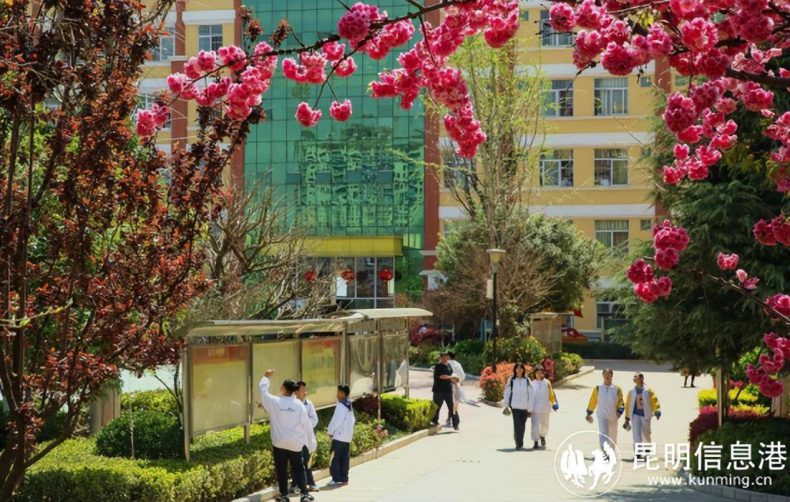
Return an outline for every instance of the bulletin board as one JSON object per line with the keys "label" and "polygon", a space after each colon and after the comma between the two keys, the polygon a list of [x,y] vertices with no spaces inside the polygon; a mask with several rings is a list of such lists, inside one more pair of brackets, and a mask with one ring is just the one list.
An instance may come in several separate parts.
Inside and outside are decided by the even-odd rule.
{"label": "bulletin board", "polygon": [[265,371],[270,368],[275,370],[269,392],[278,396],[281,383],[288,378],[297,381],[301,379],[300,369],[299,340],[289,340],[287,341],[256,343],[252,344],[252,397],[254,405],[253,410],[253,421],[261,421],[266,415],[265,411],[256,405],[260,401],[259,382]]}
{"label": "bulletin board", "polygon": [[195,435],[212,430],[227,428],[247,421],[249,405],[249,386],[248,345],[199,345],[189,347],[191,354],[190,360],[192,365],[190,383],[192,389],[190,417],[192,421],[192,430]]}
{"label": "bulletin board", "polygon": [[337,387],[341,382],[341,337],[331,338],[303,339],[301,343],[302,379],[307,383],[311,401],[318,407],[336,404]]}

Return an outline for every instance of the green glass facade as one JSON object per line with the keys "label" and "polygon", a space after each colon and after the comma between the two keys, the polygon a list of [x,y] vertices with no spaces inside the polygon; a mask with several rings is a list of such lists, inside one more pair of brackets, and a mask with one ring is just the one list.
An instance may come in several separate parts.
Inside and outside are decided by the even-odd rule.
{"label": "green glass facade", "polygon": [[[424,112],[422,103],[418,100],[411,111],[402,110],[397,100],[388,99],[374,100],[368,95],[367,86],[383,69],[396,67],[398,51],[379,61],[357,55],[358,71],[348,79],[333,78],[317,103],[325,115],[316,127],[304,128],[293,117],[301,100],[313,105],[321,92],[321,86],[299,84],[285,79],[279,71],[264,99],[264,107],[269,119],[253,128],[245,146],[245,186],[273,185],[282,203],[287,206],[289,222],[308,228],[311,234],[318,236],[401,236],[405,249],[420,250],[423,244],[424,179],[422,162],[424,151]],[[280,19],[286,18],[303,44],[312,44],[320,37],[336,31],[336,22],[345,10],[336,0],[245,1],[265,28],[275,26]],[[353,114],[347,123],[339,123],[329,117],[328,109],[334,98],[333,91],[341,102],[345,97],[352,101]],[[401,0],[383,0],[376,3],[393,17],[405,13],[409,4]],[[296,37],[290,36],[286,45],[297,46]]]}
{"label": "green glass facade", "polygon": [[[382,236],[402,238],[404,256],[395,258],[396,286],[399,291],[416,291],[421,289],[422,258],[420,252],[424,244],[424,106],[418,99],[411,111],[401,110],[398,100],[370,98],[367,87],[382,70],[397,67],[397,56],[409,46],[404,46],[378,62],[360,54],[355,57],[358,70],[349,78],[331,78],[331,86],[303,85],[284,79],[280,67],[262,104],[269,118],[252,129],[245,147],[244,167],[246,188],[273,186],[279,202],[285,206],[289,225],[298,225],[314,236],[341,238],[345,236],[377,237]],[[246,0],[246,4],[268,32],[282,19],[287,19],[296,34],[288,37],[286,47],[298,47],[298,40],[307,46],[336,30],[336,22],[346,10],[335,0]],[[304,100],[313,107],[316,101],[324,116],[315,128],[304,128],[293,118],[298,104]],[[331,101],[346,99],[352,101],[353,115],[346,123],[335,122],[328,113]],[[407,13],[409,4],[402,0],[379,0],[376,4],[392,17]]]}

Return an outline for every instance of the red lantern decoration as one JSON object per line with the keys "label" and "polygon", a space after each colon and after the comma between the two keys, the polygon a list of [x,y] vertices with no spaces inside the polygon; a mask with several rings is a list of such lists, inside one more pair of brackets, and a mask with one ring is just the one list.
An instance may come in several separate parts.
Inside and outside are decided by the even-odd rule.
{"label": "red lantern decoration", "polygon": [[309,282],[313,282],[315,281],[317,277],[317,273],[316,271],[311,269],[312,270],[308,270],[304,273],[304,277],[305,281]]}
{"label": "red lantern decoration", "polygon": [[355,277],[356,277],[354,272],[351,268],[347,268],[343,270],[342,270],[340,274],[341,278],[345,280],[347,284],[353,281],[354,281]]}
{"label": "red lantern decoration", "polygon": [[384,268],[379,271],[378,276],[380,280],[386,284],[388,282],[393,279],[393,275],[394,275],[392,270],[388,268]]}

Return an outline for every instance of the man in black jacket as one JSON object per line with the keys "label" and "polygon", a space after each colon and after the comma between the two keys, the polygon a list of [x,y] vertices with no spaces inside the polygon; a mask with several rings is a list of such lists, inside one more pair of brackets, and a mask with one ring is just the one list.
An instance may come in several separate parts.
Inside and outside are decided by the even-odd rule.
{"label": "man in black jacket", "polygon": [[452,417],[452,424],[455,430],[458,430],[459,426],[458,416],[454,414],[453,403],[452,376],[453,372],[449,362],[449,356],[448,352],[442,352],[440,361],[434,367],[433,400],[438,407],[432,420],[432,425],[438,425],[442,403],[447,403],[449,417]]}

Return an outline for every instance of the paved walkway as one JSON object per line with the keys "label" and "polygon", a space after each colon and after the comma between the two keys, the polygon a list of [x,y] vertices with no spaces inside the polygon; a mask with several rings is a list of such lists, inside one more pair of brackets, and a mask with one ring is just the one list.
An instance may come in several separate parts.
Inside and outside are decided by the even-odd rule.
{"label": "paved walkway", "polygon": [[[315,495],[318,501],[364,502],[370,501],[405,502],[517,501],[580,500],[564,491],[555,476],[553,465],[555,450],[564,438],[579,430],[598,430],[583,419],[591,388],[601,381],[601,368],[609,366],[615,369],[615,383],[626,389],[632,387],[632,375],[635,370],[644,372],[647,385],[655,390],[662,404],[663,415],[660,421],[653,421],[653,440],[658,443],[659,458],[663,464],[664,443],[687,442],[689,421],[697,414],[696,389],[682,389],[682,377],[665,366],[642,362],[620,361],[600,361],[595,363],[595,371],[570,382],[557,391],[560,410],[552,415],[547,451],[515,451],[513,446],[511,418],[502,415],[502,410],[480,403],[461,407],[461,432],[446,429],[439,434],[416,442],[378,460],[351,469],[349,485],[338,489],[324,489]],[[620,429],[618,442],[625,457],[623,475],[614,489],[596,500],[621,501],[686,501],[705,502],[723,499],[702,494],[686,487],[652,487],[647,484],[648,473],[644,470],[633,471],[631,433]],[[412,396],[429,397],[430,374],[412,371]],[[470,398],[480,397],[475,382],[466,382],[465,389]],[[706,376],[698,379],[697,384],[707,388],[712,380]],[[650,476],[669,474],[664,469]]]}

